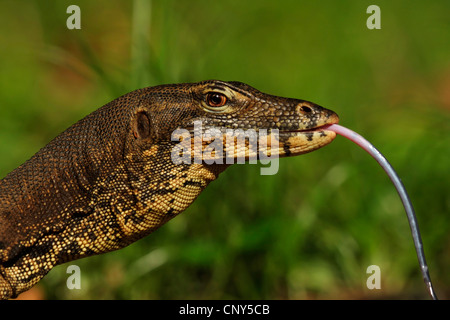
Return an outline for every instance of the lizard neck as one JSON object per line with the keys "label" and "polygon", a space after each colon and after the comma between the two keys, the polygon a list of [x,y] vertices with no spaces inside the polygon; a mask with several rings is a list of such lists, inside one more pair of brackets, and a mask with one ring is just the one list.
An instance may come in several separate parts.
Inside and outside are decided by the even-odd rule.
{"label": "lizard neck", "polygon": [[175,165],[170,158],[170,145],[155,145],[146,150],[140,155],[134,152],[129,154],[124,161],[124,168],[129,186],[127,191],[114,196],[122,199],[115,199],[115,207],[118,213],[116,216],[127,240],[133,241],[150,233],[189,207],[192,203],[208,185],[212,181],[218,178],[219,174],[226,169],[229,165],[209,165],[193,163]]}

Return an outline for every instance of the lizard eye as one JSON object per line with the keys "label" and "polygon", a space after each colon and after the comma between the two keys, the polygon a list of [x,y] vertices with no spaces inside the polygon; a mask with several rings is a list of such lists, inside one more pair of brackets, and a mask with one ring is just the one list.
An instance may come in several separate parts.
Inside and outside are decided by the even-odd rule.
{"label": "lizard eye", "polygon": [[227,97],[224,95],[220,93],[208,93],[206,97],[206,101],[209,106],[215,108],[224,106],[227,102]]}

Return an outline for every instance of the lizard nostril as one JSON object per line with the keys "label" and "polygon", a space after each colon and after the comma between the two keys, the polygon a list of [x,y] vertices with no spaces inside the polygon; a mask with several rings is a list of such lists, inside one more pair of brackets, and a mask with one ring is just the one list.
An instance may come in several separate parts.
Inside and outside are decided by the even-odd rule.
{"label": "lizard nostril", "polygon": [[300,109],[301,111],[309,113],[313,111],[312,110],[310,107],[305,106],[301,106]]}

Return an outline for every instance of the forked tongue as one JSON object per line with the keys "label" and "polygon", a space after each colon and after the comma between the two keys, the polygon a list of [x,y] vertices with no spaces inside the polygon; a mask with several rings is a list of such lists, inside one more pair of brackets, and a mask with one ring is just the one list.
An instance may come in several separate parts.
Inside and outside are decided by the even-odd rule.
{"label": "forked tongue", "polygon": [[400,197],[406,212],[411,230],[414,243],[422,274],[429,293],[432,299],[437,300],[437,297],[434,291],[428,270],[417,220],[414,209],[405,188],[397,174],[393,168],[387,160],[372,144],[357,133],[345,127],[335,124],[327,126],[327,130],[333,131],[352,141],[368,152],[381,166],[385,171],[393,183]]}

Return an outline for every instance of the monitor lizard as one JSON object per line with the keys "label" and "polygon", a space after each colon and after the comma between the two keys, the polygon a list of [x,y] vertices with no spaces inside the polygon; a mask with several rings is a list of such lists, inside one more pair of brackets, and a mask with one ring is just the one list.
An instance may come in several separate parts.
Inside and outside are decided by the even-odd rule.
{"label": "monitor lizard", "polygon": [[[191,133],[195,121],[201,121],[205,128],[235,129],[277,132],[277,144],[262,151],[280,157],[294,156],[310,152],[328,144],[336,137],[335,133],[326,129],[326,125],[337,123],[339,119],[335,113],[308,101],[265,94],[243,83],[209,80],[204,82],[163,85],[135,90],[116,99],[93,112],[60,134],[23,164],[0,180],[0,299],[13,298],[32,287],[56,265],[81,258],[120,249],[149,234],[186,209],[209,184],[231,164],[218,162],[208,164],[204,162],[174,163],[172,156],[174,148],[179,142],[173,141],[172,134],[176,129],[186,129]],[[244,153],[247,160],[254,153],[246,143]],[[209,143],[203,142],[202,149]]]}

